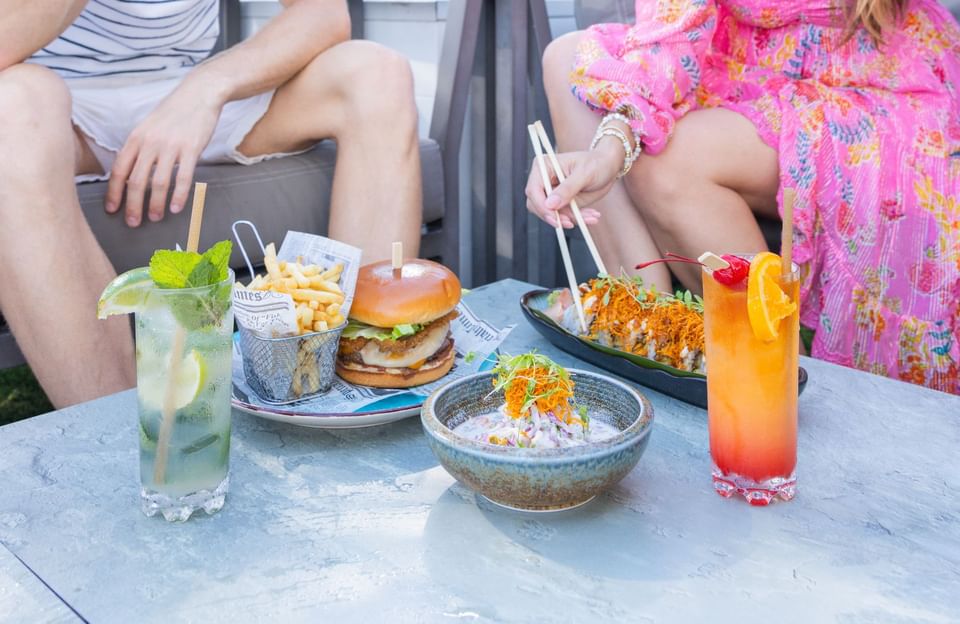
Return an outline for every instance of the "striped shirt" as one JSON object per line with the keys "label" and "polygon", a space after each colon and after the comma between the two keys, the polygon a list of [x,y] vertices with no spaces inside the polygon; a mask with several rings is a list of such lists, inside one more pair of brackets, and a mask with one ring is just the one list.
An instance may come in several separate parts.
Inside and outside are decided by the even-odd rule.
{"label": "striped shirt", "polygon": [[207,57],[216,43],[219,33],[219,0],[90,0],[73,23],[56,39],[32,56],[29,61],[47,66],[64,78],[76,78],[158,72],[174,73],[195,65]]}

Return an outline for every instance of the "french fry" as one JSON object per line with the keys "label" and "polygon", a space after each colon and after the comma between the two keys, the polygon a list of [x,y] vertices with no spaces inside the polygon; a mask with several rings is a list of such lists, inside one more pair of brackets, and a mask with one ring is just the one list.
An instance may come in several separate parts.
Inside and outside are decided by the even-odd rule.
{"label": "french fry", "polygon": [[319,275],[321,271],[321,267],[312,263],[311,265],[307,265],[301,268],[301,272],[303,276],[307,277],[311,277]]}
{"label": "french fry", "polygon": [[336,327],[342,324],[346,320],[342,314],[338,313],[336,316],[329,317],[328,321],[331,326]]}
{"label": "french fry", "polygon": [[338,294],[343,294],[343,292],[339,285],[332,281],[322,279],[318,276],[309,279],[309,287],[314,289],[321,290]]}
{"label": "french fry", "polygon": [[279,279],[282,277],[276,256],[276,251],[274,243],[270,243],[265,247],[264,254],[264,264],[268,274],[273,279]]}
{"label": "french fry", "polygon": [[295,370],[294,373],[291,385],[291,390],[294,395],[298,397],[303,395],[303,390],[302,385],[301,378],[300,374]]}
{"label": "french fry", "polygon": [[298,288],[307,288],[311,286],[311,280],[303,275],[299,269],[297,265],[290,265],[289,268],[291,274],[291,278],[295,280]]}
{"label": "french fry", "polygon": [[310,301],[314,300],[326,304],[339,302],[343,300],[342,296],[334,293],[295,288],[289,292],[295,301]]}
{"label": "french fry", "polygon": [[320,278],[324,280],[333,281],[338,281],[339,277],[342,272],[344,267],[342,263],[338,263],[320,274]]}
{"label": "french fry", "polygon": [[329,329],[328,325],[326,321],[315,321],[313,325],[313,331],[326,331]]}
{"label": "french fry", "polygon": [[[309,303],[308,301],[308,306],[315,311],[319,309],[320,303],[317,301],[310,301]],[[330,304],[333,305],[335,304]]]}
{"label": "french fry", "polygon": [[340,303],[332,303],[327,305],[325,309],[326,314],[331,316],[335,316],[339,314],[341,305]]}

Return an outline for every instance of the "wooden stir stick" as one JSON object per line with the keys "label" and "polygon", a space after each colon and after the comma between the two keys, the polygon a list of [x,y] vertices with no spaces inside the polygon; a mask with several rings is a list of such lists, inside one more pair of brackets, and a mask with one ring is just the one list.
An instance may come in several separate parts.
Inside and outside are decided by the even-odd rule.
{"label": "wooden stir stick", "polygon": [[[154,469],[154,481],[157,485],[164,483],[169,450],[170,439],[174,422],[176,385],[183,359],[186,337],[186,330],[179,324],[174,333],[171,349],[171,357],[168,380],[162,405],[162,417],[157,446]],[[207,183],[195,183],[193,202],[187,242],[187,251],[197,252],[206,194]]]}
{"label": "wooden stir stick", "polygon": [[[583,333],[587,332],[587,325],[576,278],[563,229],[558,219],[555,229],[569,285],[579,318],[581,328]],[[549,194],[552,190],[550,178],[546,168],[542,146],[534,124],[530,124],[528,130],[536,156],[536,160],[541,174],[545,190]]]}
{"label": "wooden stir stick", "polygon": [[783,208],[782,221],[781,244],[781,274],[785,276],[793,273],[792,264],[793,221],[793,210],[795,198],[795,190],[792,188],[785,188],[783,192]]}
{"label": "wooden stir stick", "polygon": [[392,243],[392,267],[394,271],[398,271],[402,270],[404,262],[403,259],[403,246],[402,242],[398,241]]}

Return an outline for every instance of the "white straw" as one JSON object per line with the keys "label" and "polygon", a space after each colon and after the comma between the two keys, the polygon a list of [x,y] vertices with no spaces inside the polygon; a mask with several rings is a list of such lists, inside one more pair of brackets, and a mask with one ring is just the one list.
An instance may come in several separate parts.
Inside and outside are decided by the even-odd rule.
{"label": "white straw", "polygon": [[[569,285],[579,318],[582,333],[587,333],[587,326],[578,286],[564,232],[557,215],[557,224],[555,229],[568,280]],[[536,160],[542,177],[545,190],[548,194],[553,190],[543,157],[543,151],[534,125],[530,124],[528,130],[536,156]]]}
{"label": "white straw", "polygon": [[[580,211],[575,199],[571,199],[570,203],[570,207],[578,226],[582,233],[588,248],[595,263],[599,274],[606,275],[607,271],[586,224],[583,219]],[[559,182],[562,183],[565,179],[563,172],[552,145],[548,136],[542,123],[538,120],[534,125],[549,159],[553,167]]]}

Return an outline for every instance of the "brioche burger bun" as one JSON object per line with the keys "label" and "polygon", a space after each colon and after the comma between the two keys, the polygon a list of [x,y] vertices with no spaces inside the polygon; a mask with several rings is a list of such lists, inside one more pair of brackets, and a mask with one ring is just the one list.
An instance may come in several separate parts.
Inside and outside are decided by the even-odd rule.
{"label": "brioche burger bun", "polygon": [[444,266],[427,260],[405,260],[401,269],[395,269],[389,260],[366,265],[360,268],[348,324],[341,337],[336,366],[336,373],[347,382],[359,385],[387,388],[406,388],[432,382],[449,372],[453,365],[455,352],[449,324],[457,315],[456,307],[461,298],[461,285],[456,275]]}

